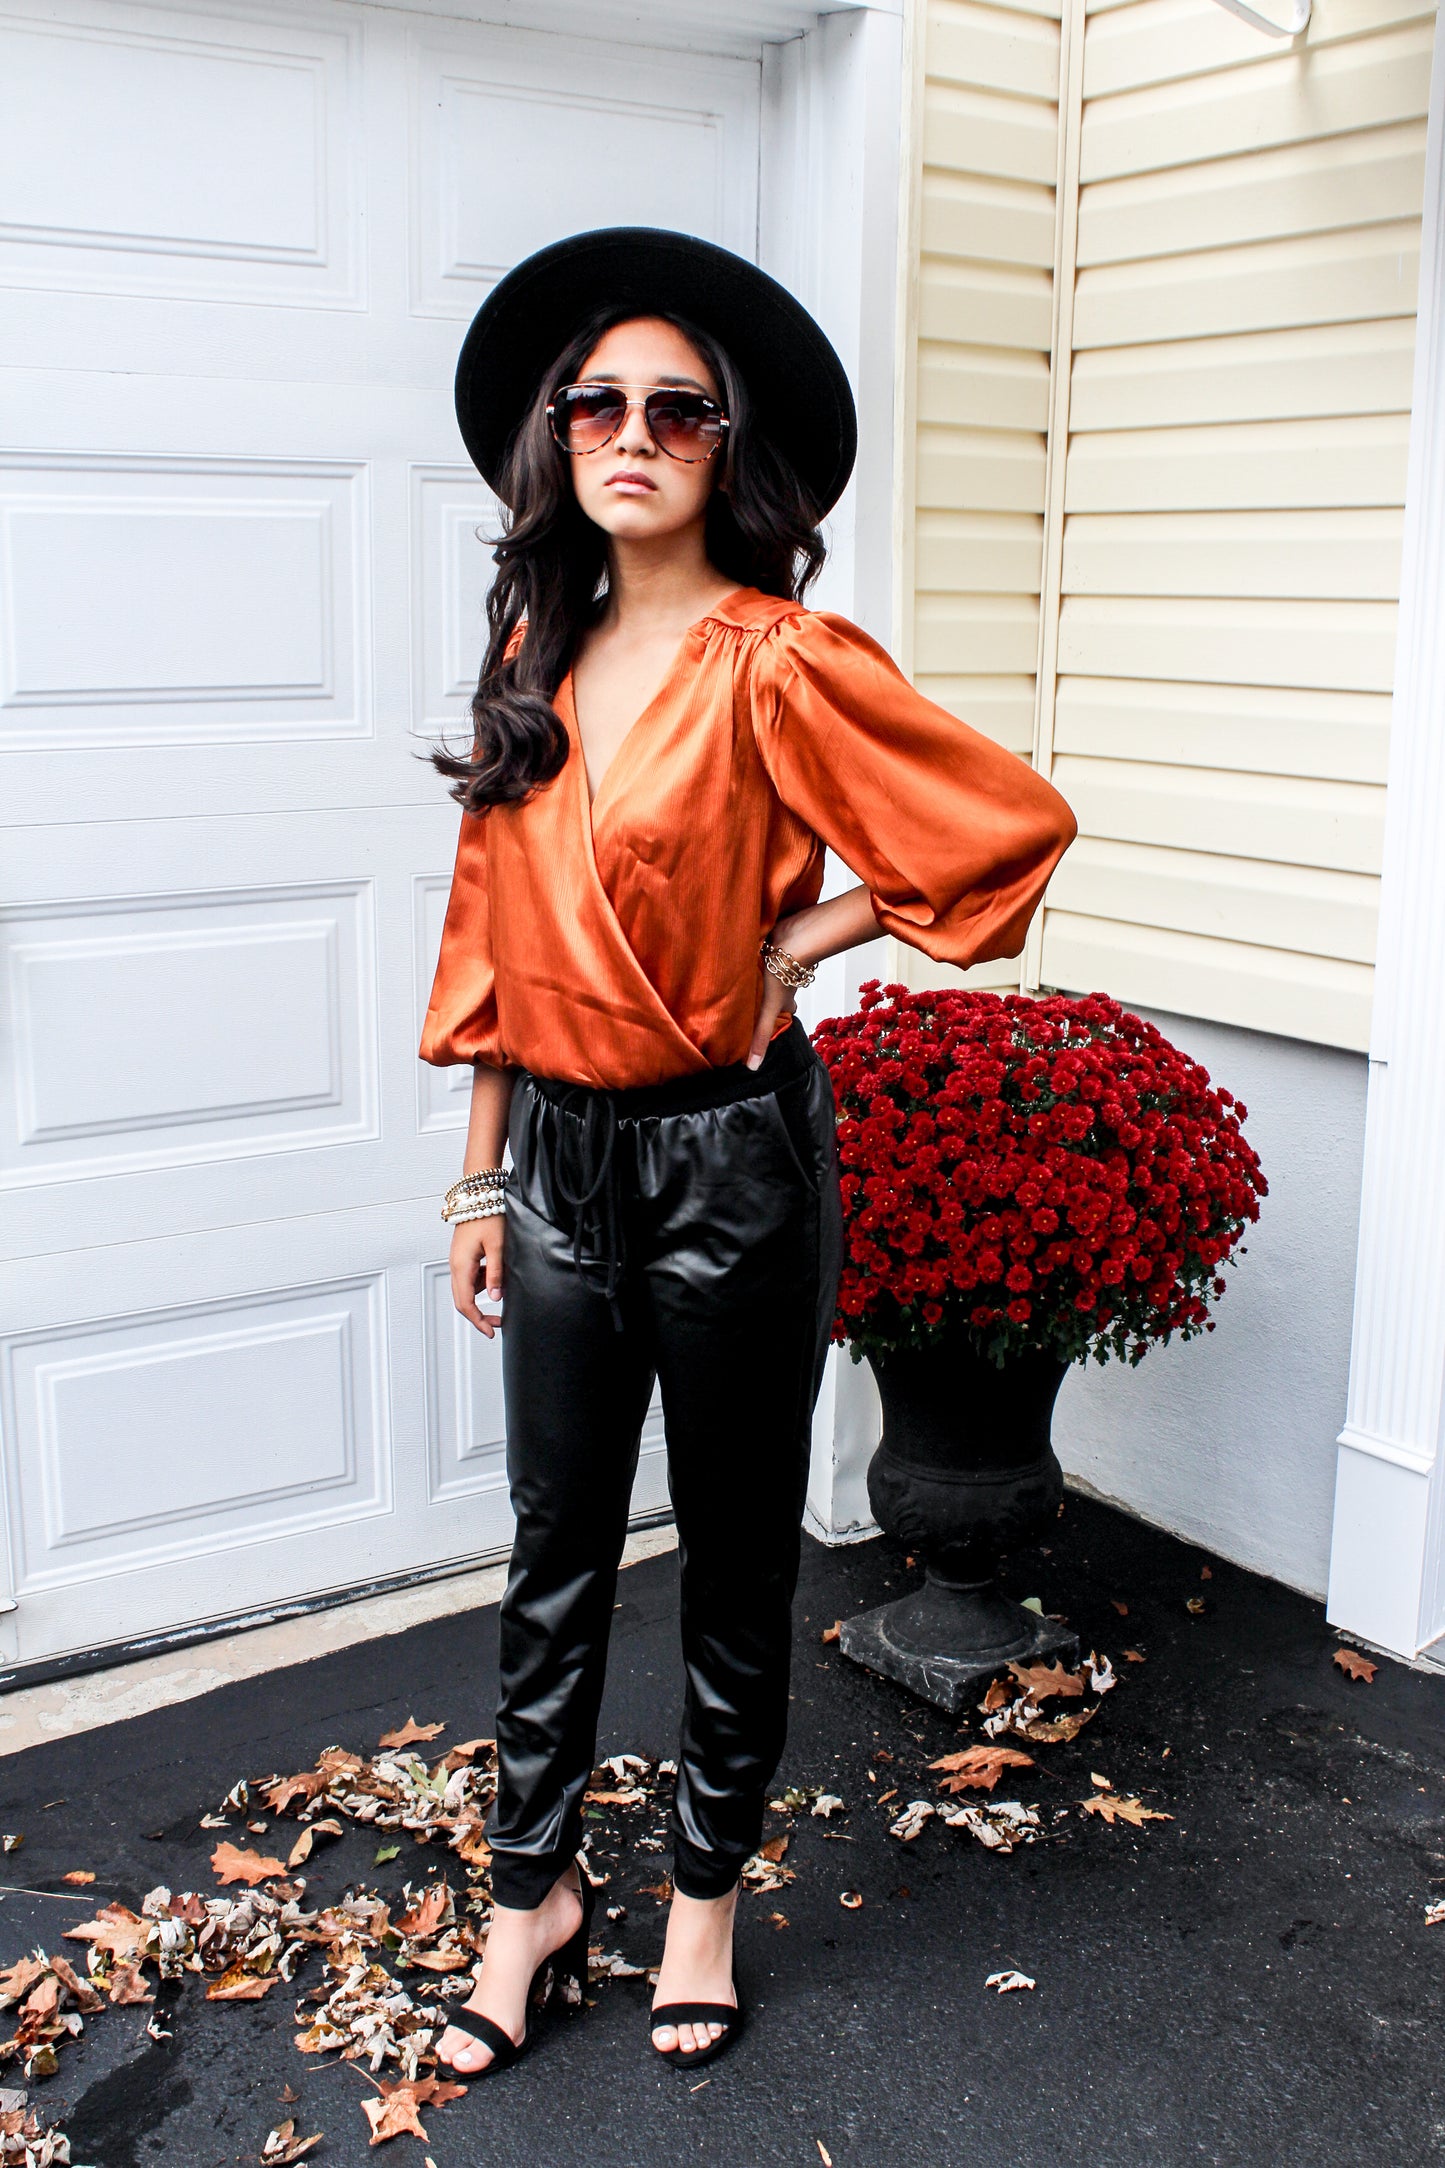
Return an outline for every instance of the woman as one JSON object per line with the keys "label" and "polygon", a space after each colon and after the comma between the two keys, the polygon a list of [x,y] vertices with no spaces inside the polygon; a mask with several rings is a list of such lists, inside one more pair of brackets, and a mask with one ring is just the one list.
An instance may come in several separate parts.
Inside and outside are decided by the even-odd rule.
{"label": "woman", "polygon": [[[488,1339],[502,1322],[508,1468],[518,1527],[501,1615],[498,1799],[488,1824],[495,1909],[478,1987],[439,2042],[439,2056],[468,2077],[516,2060],[539,1981],[582,1965],[591,1889],[575,1863],[639,1433],[655,1378],[660,1379],[680,1555],[686,1700],[673,1811],[674,1891],[653,2017],[652,2045],[685,2068],[724,2050],[742,2025],[732,1965],[733,1908],[785,1737],[789,1639],[810,1433],[840,1271],[840,1219],[831,1085],[792,1008],[820,961],[886,931],[955,965],[1013,953],[1075,824],[1048,782],[913,690],[882,649],[846,619],[801,606],[825,555],[817,524],[844,488],[855,452],[853,406],[843,367],[813,320],[781,287],[729,251],[658,229],[606,229],[545,248],[499,283],[469,330],[458,371],[458,416],[470,453],[507,508],[468,761],[433,753],[465,811],[421,1057],[475,1065],[464,1175],[447,1198],[455,1306]],[[861,879],[819,902],[826,842]]]}

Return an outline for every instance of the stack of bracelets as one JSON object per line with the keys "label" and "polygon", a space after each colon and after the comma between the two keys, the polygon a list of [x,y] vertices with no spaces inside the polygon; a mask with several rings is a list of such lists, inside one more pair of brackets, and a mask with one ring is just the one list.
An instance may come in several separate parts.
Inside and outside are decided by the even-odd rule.
{"label": "stack of bracelets", "polygon": [[459,1222],[489,1216],[505,1216],[505,1169],[496,1167],[483,1169],[463,1176],[453,1183],[446,1193],[441,1214],[444,1220]]}
{"label": "stack of bracelets", "polygon": [[800,989],[811,984],[816,975],[817,966],[804,964],[785,950],[775,945],[769,937],[764,937],[760,947],[764,968],[789,989]]}

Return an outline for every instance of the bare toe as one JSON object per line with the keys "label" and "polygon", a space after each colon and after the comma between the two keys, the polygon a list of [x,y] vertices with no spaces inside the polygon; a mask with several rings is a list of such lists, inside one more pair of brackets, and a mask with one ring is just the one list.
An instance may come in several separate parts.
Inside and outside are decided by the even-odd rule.
{"label": "bare toe", "polygon": [[671,2052],[679,2045],[678,2030],[669,2024],[654,2028],[652,2036],[654,2045],[662,2052]]}

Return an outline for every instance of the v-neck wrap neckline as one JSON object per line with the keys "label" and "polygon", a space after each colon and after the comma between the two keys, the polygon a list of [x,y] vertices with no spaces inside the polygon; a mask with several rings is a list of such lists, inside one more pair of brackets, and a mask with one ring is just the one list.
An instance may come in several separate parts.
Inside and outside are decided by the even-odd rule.
{"label": "v-neck wrap neckline", "polygon": [[918,692],[874,639],[846,618],[740,587],[689,626],[661,683],[619,743],[591,796],[569,669],[553,700],[569,744],[562,771],[523,801],[462,815],[441,944],[419,1051],[426,1062],[522,1066],[544,1077],[613,1089],[648,1084],[745,1059],[763,995],[760,937],[821,894],[826,846],[866,885],[881,927],[930,957],[959,966],[1017,953],[1050,873],[1076,830],[1062,796],[1020,759]]}
{"label": "v-neck wrap neckline", "polygon": [[610,777],[638,732],[669,691],[675,678],[686,666],[692,645],[712,619],[724,616],[730,605],[754,591],[736,587],[689,624],[682,634],[659,683],[618,742],[602,774],[595,793],[591,790],[577,707],[574,667],[569,663],[553,703],[568,732],[581,774],[584,803],[590,819],[595,820],[595,809]]}

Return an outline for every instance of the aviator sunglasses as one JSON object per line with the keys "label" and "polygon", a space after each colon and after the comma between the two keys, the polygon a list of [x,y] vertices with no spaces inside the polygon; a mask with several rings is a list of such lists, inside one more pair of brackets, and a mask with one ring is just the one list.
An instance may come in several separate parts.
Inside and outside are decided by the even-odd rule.
{"label": "aviator sunglasses", "polygon": [[704,394],[679,387],[654,387],[643,397],[628,397],[639,388],[589,382],[562,387],[546,409],[553,437],[562,449],[573,456],[590,454],[604,447],[617,435],[631,406],[640,405],[657,448],[675,460],[696,464],[709,458],[722,442],[730,421],[721,406]]}

